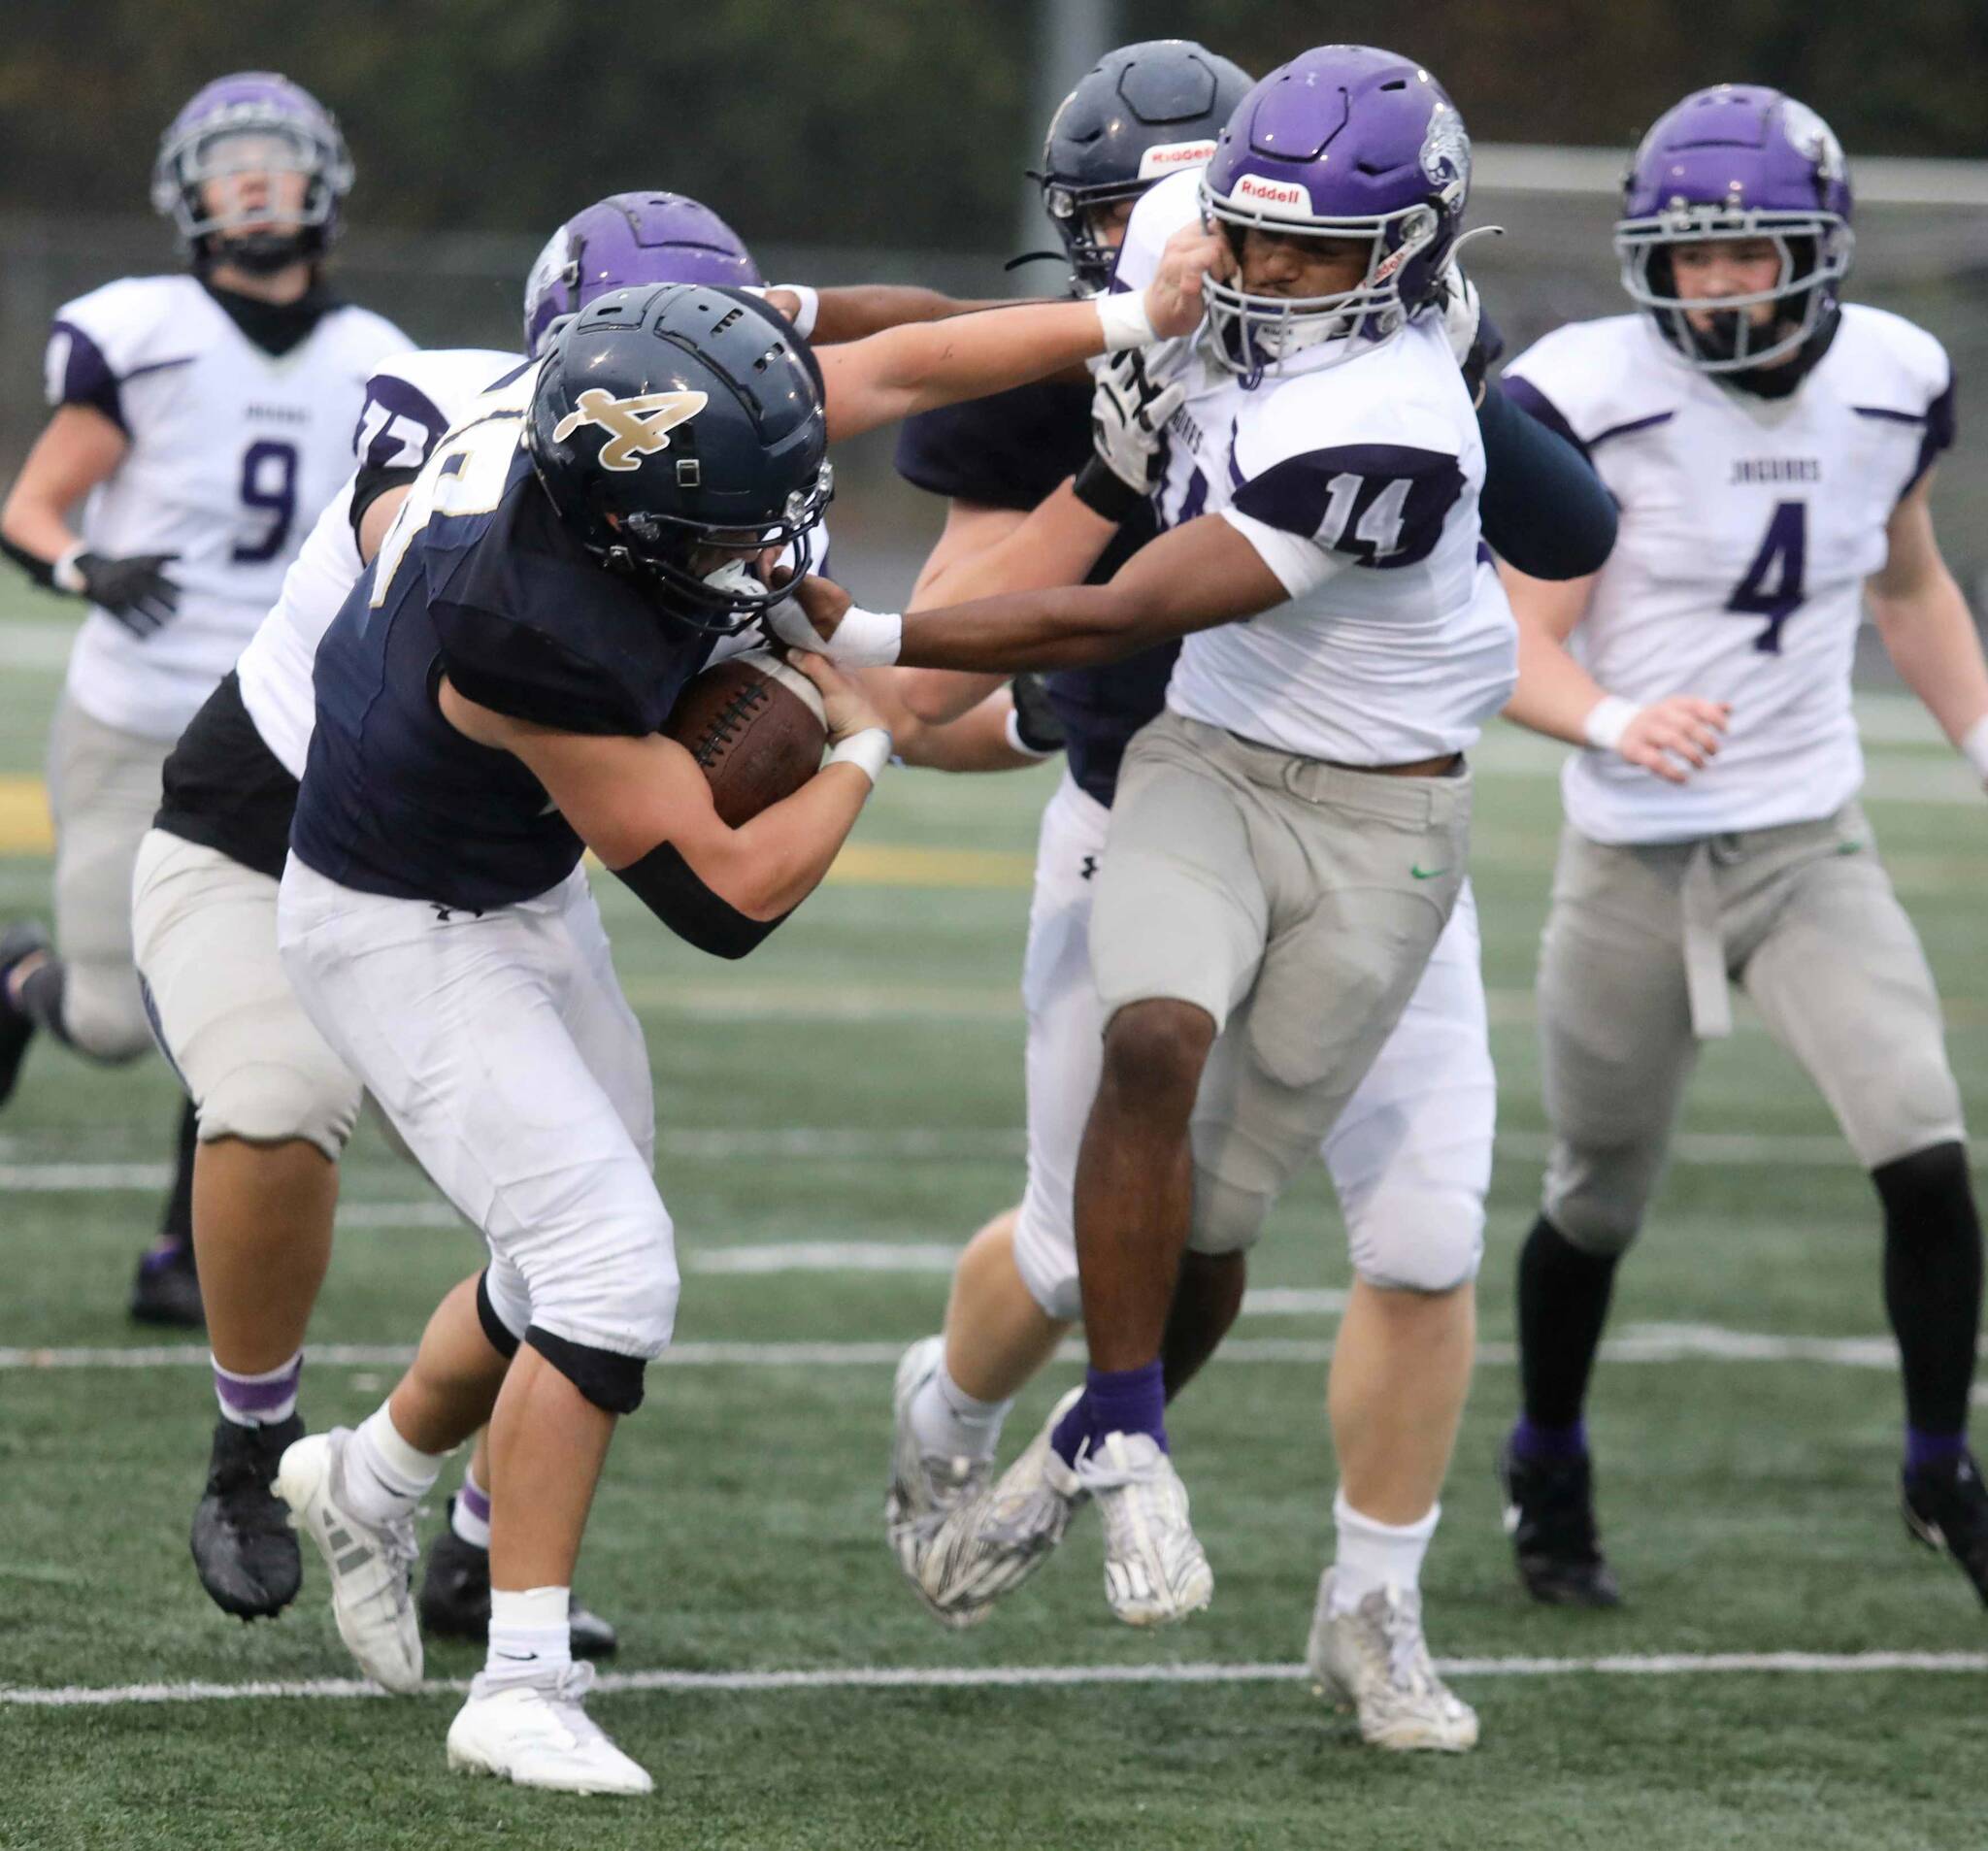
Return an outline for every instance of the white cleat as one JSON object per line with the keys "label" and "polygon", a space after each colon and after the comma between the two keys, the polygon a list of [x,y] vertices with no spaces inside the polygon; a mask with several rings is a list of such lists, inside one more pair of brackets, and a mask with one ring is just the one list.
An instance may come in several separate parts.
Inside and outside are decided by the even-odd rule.
{"label": "white cleat", "polygon": [[1479,1739],[1476,1713],[1450,1691],[1435,1670],[1422,1631],[1419,1594],[1389,1585],[1370,1593],[1348,1612],[1332,1610],[1333,1572],[1329,1568],[1321,1579],[1306,1658],[1317,1693],[1355,1710],[1365,1741],[1387,1750],[1465,1752]]}
{"label": "white cleat", "polygon": [[1153,1626],[1176,1623],[1210,1603],[1213,1586],[1210,1566],[1189,1524],[1189,1495],[1168,1456],[1148,1435],[1113,1433],[1105,1436],[1095,1449],[1079,1455],[1075,1471],[1079,1484],[1097,1500],[1106,1534],[1105,1588],[1111,1609],[1127,1625]]}
{"label": "white cleat", "polygon": [[275,1489],[290,1507],[292,1525],[310,1537],[323,1557],[332,1584],[332,1604],[339,1632],[361,1671],[390,1691],[407,1695],[419,1690],[423,1671],[422,1646],[411,1590],[412,1570],[418,1555],[411,1511],[405,1520],[381,1528],[359,1521],[343,1504],[345,1454],[352,1435],[343,1427],[294,1442],[282,1455]]}
{"label": "white cleat", "polygon": [[453,1770],[507,1779],[516,1785],[581,1794],[645,1795],[653,1791],[653,1779],[640,1765],[619,1750],[585,1713],[582,1701],[593,1683],[593,1666],[582,1662],[565,1667],[553,1683],[505,1683],[492,1688],[482,1674],[474,1679],[468,1700],[452,1721],[447,1739],[447,1765]]}
{"label": "white cleat", "polygon": [[925,1454],[910,1420],[912,1400],[938,1371],[944,1359],[944,1338],[934,1336],[911,1345],[899,1363],[893,1389],[894,1432],[890,1478],[884,1512],[887,1541],[902,1571],[944,1624],[962,1629],[983,1617],[983,1613],[949,1610],[930,1600],[922,1570],[935,1535],[953,1512],[978,1499],[992,1471],[990,1460]]}
{"label": "white cleat", "polygon": [[1036,1437],[989,1491],[953,1508],[929,1541],[921,1572],[921,1588],[930,1606],[950,1624],[964,1628],[984,1618],[995,1602],[1034,1574],[1061,1541],[1073,1513],[1088,1499],[1090,1493],[1049,1445],[1056,1425],[1082,1393],[1080,1385],[1060,1398]]}

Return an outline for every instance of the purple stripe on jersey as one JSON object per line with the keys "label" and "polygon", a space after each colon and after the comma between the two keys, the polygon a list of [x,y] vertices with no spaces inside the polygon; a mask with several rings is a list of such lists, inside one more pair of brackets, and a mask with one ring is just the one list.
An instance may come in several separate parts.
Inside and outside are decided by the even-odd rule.
{"label": "purple stripe on jersey", "polygon": [[1611,439],[1662,426],[1672,420],[1675,413],[1672,411],[1666,411],[1604,429],[1589,440],[1586,446],[1589,450]]}
{"label": "purple stripe on jersey", "polygon": [[1232,505],[1240,512],[1369,566],[1393,569],[1427,559],[1440,539],[1448,512],[1460,497],[1464,481],[1457,455],[1404,446],[1353,445],[1316,450],[1285,458],[1233,491]]}
{"label": "purple stripe on jersey", "polygon": [[1901,501],[1918,485],[1940,453],[1952,446],[1957,434],[1956,385],[1951,375],[1945,388],[1929,406],[1925,418],[1925,433],[1912,473],[1901,494]]}
{"label": "purple stripe on jersey", "polygon": [[1856,414],[1864,417],[1914,425],[1927,422],[1927,413],[1913,413],[1884,407],[1855,406],[1851,408]]}
{"label": "purple stripe on jersey", "polygon": [[399,377],[384,373],[371,378],[351,443],[356,465],[360,471],[393,468],[419,468],[447,426],[447,418],[423,392]]}
{"label": "purple stripe on jersey", "polygon": [[1505,396],[1537,421],[1559,436],[1586,457],[1589,447],[1575,432],[1556,406],[1535,385],[1523,377],[1508,373],[1501,381]]}
{"label": "purple stripe on jersey", "polygon": [[80,405],[94,409],[128,433],[122,410],[118,380],[94,339],[76,323],[58,319],[52,325],[49,353],[48,400],[51,406]]}

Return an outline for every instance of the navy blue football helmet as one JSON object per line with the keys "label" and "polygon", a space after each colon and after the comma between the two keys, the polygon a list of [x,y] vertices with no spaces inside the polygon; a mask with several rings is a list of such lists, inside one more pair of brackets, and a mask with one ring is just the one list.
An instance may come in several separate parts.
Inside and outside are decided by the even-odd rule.
{"label": "navy blue football helmet", "polygon": [[1098,236],[1093,215],[1100,208],[1137,197],[1173,171],[1203,166],[1213,153],[1219,132],[1252,83],[1240,67],[1192,41],[1166,39],[1127,45],[1107,54],[1077,85],[1059,108],[1048,129],[1042,171],[1031,176],[1042,185],[1044,206],[1068,252],[1075,288],[1092,294],[1110,286],[1116,252]]}
{"label": "navy blue football helmet", "polygon": [[643,573],[662,581],[670,615],[720,636],[744,629],[783,594],[743,573],[697,571],[695,550],[714,545],[739,553],[789,546],[795,577],[807,569],[811,537],[832,494],[821,376],[812,354],[784,318],[759,299],[737,290],[696,283],[618,289],[593,300],[557,332],[543,360],[527,422],[526,443],[540,479],[556,510],[589,551],[612,570]]}

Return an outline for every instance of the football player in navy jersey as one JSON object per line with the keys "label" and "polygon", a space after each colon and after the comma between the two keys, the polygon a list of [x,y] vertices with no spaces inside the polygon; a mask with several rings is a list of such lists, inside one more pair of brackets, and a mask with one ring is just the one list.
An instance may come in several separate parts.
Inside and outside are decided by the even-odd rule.
{"label": "football player in navy jersey", "polygon": [[[49,784],[55,824],[54,943],[25,921],[0,934],[0,1103],[12,1089],[30,1038],[39,1029],[93,1064],[129,1062],[153,1045],[133,959],[129,906],[135,857],[160,795],[160,768],[172,744],[255,630],[318,512],[339,486],[367,375],[411,344],[386,320],[336,297],[320,276],[354,174],[337,122],[314,97],[271,72],[216,79],[188,102],[161,138],[151,201],[178,228],[190,273],[121,279],[60,308],[47,349],[50,417],[0,511],[0,546],[37,581],[86,604],[51,731]],[[191,1235],[195,1119],[182,1110],[176,1174],[158,1242],[139,1262],[129,1306],[139,1320],[196,1327],[203,1319]]]}
{"label": "football player in navy jersey", "polygon": [[[523,293],[524,354],[454,348],[401,355],[373,374],[350,436],[356,471],[309,534],[270,612],[164,764],[164,802],[137,854],[132,931],[156,1032],[191,1095],[198,1122],[193,1222],[218,1404],[206,1483],[192,1521],[192,1556],[203,1586],[222,1610],[247,1620],[278,1613],[296,1596],[301,1569],[296,1536],[271,1487],[281,1452],[304,1432],[298,1405],[307,1322],[330,1258],[339,1158],[360,1111],[361,1086],[298,1007],[276,955],[275,902],[314,717],[312,664],[323,635],[431,450],[489,384],[538,353],[564,322],[613,287],[683,281],[760,290],[764,281],[742,240],[713,211],[683,195],[639,191],[599,200],[560,225],[534,263]],[[488,1617],[488,1467],[479,1446],[449,1510],[449,1529],[428,1551],[420,1596],[425,1628],[480,1641]],[[783,283],[768,298],[823,341],[836,342],[970,308],[929,291],[883,284],[816,290]],[[903,756],[958,767],[1013,762],[1002,700],[947,728],[923,728],[889,714]],[[589,1657],[613,1651],[614,1633],[599,1616],[575,1608],[574,1649]]]}
{"label": "football player in navy jersey", "polygon": [[[668,1221],[647,1172],[652,1110],[641,1036],[617,991],[578,859],[583,838],[684,938],[720,955],[743,955],[814,884],[852,818],[862,791],[828,775],[736,833],[717,825],[701,772],[654,729],[720,634],[741,631],[775,599],[762,576],[783,545],[803,569],[828,481],[807,446],[1194,325],[1210,242],[1197,231],[1174,242],[1149,290],[1104,305],[1036,303],[812,352],[753,297],[705,289],[615,292],[582,310],[542,363],[498,383],[430,458],[316,655],[316,711],[278,916],[285,970],[325,1042],[365,1083],[441,1187],[492,1239],[492,1265],[438,1309],[411,1373],[361,1429],[300,1440],[282,1455],[277,1487],[324,1554],[342,1634],[363,1668],[391,1689],[417,1684],[422,1657],[408,1586],[414,1504],[492,1405],[490,1684],[479,1686],[450,1738],[455,1764],[578,1790],[646,1790],[647,1778],[586,1726],[569,1658],[569,1578],[586,1504],[613,1416],[639,1401],[644,1364],[667,1343],[676,1289]],[[864,734],[847,751],[874,776],[891,744],[859,695],[834,687],[830,723]]]}

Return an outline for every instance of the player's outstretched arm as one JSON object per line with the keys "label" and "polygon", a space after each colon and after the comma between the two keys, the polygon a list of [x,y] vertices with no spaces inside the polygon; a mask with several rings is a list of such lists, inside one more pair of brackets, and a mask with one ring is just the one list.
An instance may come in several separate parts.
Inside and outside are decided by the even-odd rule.
{"label": "player's outstretched arm", "polygon": [[0,548],[39,584],[70,595],[86,597],[142,638],[169,620],[177,608],[178,587],[161,570],[176,555],[160,553],[115,559],[90,552],[69,526],[69,516],[85,496],[118,468],[129,450],[129,439],[113,419],[91,406],[70,403],[59,406],[32,448],[0,512]]}
{"label": "player's outstretched arm", "polygon": [[815,317],[810,340],[818,347],[858,341],[895,327],[934,321],[1011,305],[1004,299],[968,300],[953,298],[936,290],[912,285],[863,284],[819,288]]}
{"label": "player's outstretched arm", "polygon": [[1202,316],[1201,281],[1222,253],[1219,240],[1197,225],[1176,233],[1167,247],[1159,274],[1142,295],[1109,296],[1087,301],[1025,303],[935,322],[899,327],[861,341],[816,350],[825,383],[829,438],[836,441],[927,410],[1027,383],[1105,351],[1118,351],[1194,331]]}
{"label": "player's outstretched arm", "polygon": [[749,925],[768,927],[793,909],[819,882],[852,828],[889,749],[889,740],[855,684],[818,657],[800,664],[822,690],[833,744],[852,748],[792,794],[734,830],[718,817],[704,775],[686,749],[660,734],[644,737],[575,735],[507,716],[468,700],[445,679],[439,700],[448,722],[476,742],[510,751],[526,765],[580,839],[672,926],[737,915],[742,954],[765,935],[743,930]]}
{"label": "player's outstretched arm", "polygon": [[1183,636],[1254,615],[1287,600],[1290,594],[1248,539],[1220,515],[1204,515],[1143,546],[1107,584],[1048,588],[898,615],[861,611],[841,588],[819,578],[804,578],[793,601],[776,608],[769,619],[781,639],[800,650],[823,649],[845,664],[921,667],[1011,674],[1107,663]]}
{"label": "player's outstretched arm", "polygon": [[1714,757],[1731,713],[1727,705],[1682,694],[1640,706],[1610,694],[1592,678],[1565,644],[1586,611],[1595,577],[1554,581],[1532,578],[1504,561],[1500,567],[1518,631],[1518,677],[1504,716],[1527,728],[1578,746],[1616,752],[1627,761],[1668,781],[1681,783]]}
{"label": "player's outstretched arm", "polygon": [[1930,473],[1900,502],[1887,526],[1889,548],[1885,566],[1866,582],[1873,621],[1891,659],[1904,679],[1984,780],[1988,782],[1988,673],[1980,642],[1964,598],[1939,550],[1930,511]]}

